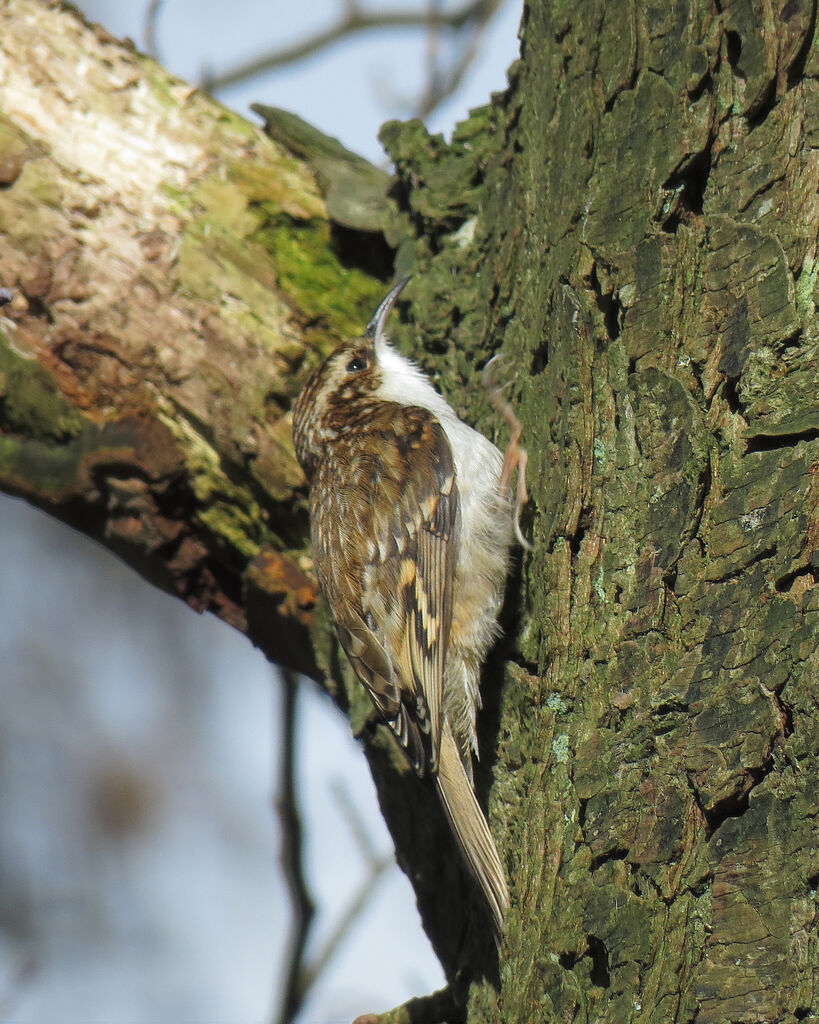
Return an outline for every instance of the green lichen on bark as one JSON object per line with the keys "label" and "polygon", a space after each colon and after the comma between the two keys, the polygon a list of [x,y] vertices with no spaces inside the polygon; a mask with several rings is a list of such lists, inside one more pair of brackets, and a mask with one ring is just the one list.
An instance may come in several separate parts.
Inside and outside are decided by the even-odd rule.
{"label": "green lichen on bark", "polygon": [[[612,95],[603,69],[591,111],[591,148],[581,152],[550,135],[556,154],[546,165],[561,165],[576,185],[571,207],[555,223],[540,209],[531,235],[546,244],[542,273],[567,277],[572,298],[555,302],[543,370],[530,384],[540,420],[550,423],[558,464],[533,491],[554,524],[553,554],[532,559],[532,613],[541,624],[547,674],[570,701],[568,806],[554,826],[571,840],[552,879],[555,909],[520,935],[522,949],[536,943],[558,955],[558,965],[543,986],[558,1018],[574,1000],[594,1020],[730,1020],[759,1011],[767,1021],[801,1008],[796,992],[810,972],[793,957],[806,923],[799,904],[811,864],[771,872],[771,825],[755,808],[770,803],[792,738],[788,705],[804,676],[793,646],[800,627],[816,634],[814,590],[795,601],[781,591],[786,574],[810,570],[810,471],[819,453],[810,438],[766,451],[746,451],[747,439],[761,428],[743,402],[743,388],[772,382],[755,355],[765,347],[784,359],[798,333],[813,330],[796,310],[793,275],[811,244],[786,220],[771,224],[748,191],[785,189],[778,172],[753,159],[757,182],[747,189],[736,146],[717,150],[717,136],[746,138],[749,80],[739,86],[727,121],[718,121],[725,97],[737,87],[724,31],[716,30],[711,15],[658,25],[631,6],[623,23],[636,25],[637,55],[629,87]],[[749,948],[721,878],[737,870],[723,847],[741,834],[749,871],[767,880],[748,894],[750,913],[766,915],[773,907],[791,926],[756,932]],[[543,45],[570,63],[555,99],[556,109],[589,102],[599,79],[570,71],[593,63],[593,46],[572,30],[555,46],[555,23],[541,25]],[[772,390],[800,423],[810,412],[806,386],[782,373]],[[815,163],[794,152],[790,202],[815,180]],[[765,114],[774,138],[805,99],[788,96]],[[703,54],[711,81],[692,98],[678,90]],[[565,482],[565,499],[544,501],[544,493],[557,473]],[[807,778],[798,799],[808,819],[816,795]],[[543,154],[544,137],[532,132],[531,147]],[[502,1006],[519,1007],[520,977],[511,999]],[[562,536],[573,553],[568,573]],[[801,20],[802,46],[810,21]]]}
{"label": "green lichen on bark", "polygon": [[[1,13],[5,116],[0,123],[0,279],[16,293],[6,321],[17,325],[11,351],[21,354],[25,373],[15,369],[0,410],[3,484],[114,546],[133,563],[198,608],[211,610],[246,630],[246,601],[272,602],[266,631],[253,636],[272,650],[279,646],[277,615],[296,624],[288,649],[299,668],[314,669],[304,630],[315,602],[315,585],[306,577],[304,483],[293,449],[287,413],[299,378],[337,342],[363,329],[384,287],[355,262],[336,236],[315,172],[303,158],[272,142],[244,119],[171,76],[157,64],[82,23],[69,9],[20,1]],[[95,111],[94,131],[73,129],[77,111]],[[172,468],[154,473],[163,458],[157,447],[166,446]],[[389,276],[389,259],[379,273]]]}
{"label": "green lichen on bark", "polygon": [[[470,1003],[470,1020],[681,1021],[791,1020],[819,1007],[812,979],[816,953],[816,719],[810,708],[816,679],[819,443],[816,416],[815,250],[819,167],[810,139],[817,112],[815,81],[802,74],[814,55],[815,9],[795,3],[777,20],[734,5],[721,16],[708,6],[652,8],[625,3],[525,6],[522,60],[483,128],[493,143],[470,154],[422,136],[416,123],[387,137],[425,274],[414,298],[430,352],[461,353],[440,375],[443,387],[473,420],[488,421],[477,383],[480,360],[503,346],[529,453],[530,526],[536,549],[523,563],[519,668],[505,682],[490,811],[512,877],[513,905],[501,959],[500,1003],[491,1009],[479,987]],[[482,312],[459,334],[464,291]],[[458,250],[435,251],[468,222]],[[410,193],[409,177],[430,189],[426,198]]]}
{"label": "green lichen on bark", "polygon": [[13,433],[44,440],[66,441],[79,435],[83,427],[82,416],[62,396],[53,378],[32,359],[26,359],[13,350],[13,324],[9,333],[0,331],[0,400],[3,404],[3,419],[6,429]]}

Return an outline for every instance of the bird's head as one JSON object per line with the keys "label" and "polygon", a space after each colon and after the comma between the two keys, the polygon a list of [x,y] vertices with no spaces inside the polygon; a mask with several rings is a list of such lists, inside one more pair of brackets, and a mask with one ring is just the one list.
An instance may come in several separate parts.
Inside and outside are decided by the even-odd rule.
{"label": "bird's head", "polygon": [[355,420],[355,413],[377,399],[385,378],[384,355],[391,352],[384,336],[384,323],[407,279],[405,277],[394,286],[379,306],[361,337],[351,339],[341,344],[309,377],[294,406],[293,419],[293,435],[297,456],[309,479],[313,467],[326,445],[338,437]]}

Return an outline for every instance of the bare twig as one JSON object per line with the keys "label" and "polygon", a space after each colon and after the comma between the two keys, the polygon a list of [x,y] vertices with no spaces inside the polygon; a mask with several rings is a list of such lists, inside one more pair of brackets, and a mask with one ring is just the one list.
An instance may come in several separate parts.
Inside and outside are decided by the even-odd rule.
{"label": "bare twig", "polygon": [[303,842],[303,830],[296,797],[295,774],[296,745],[295,740],[299,681],[297,674],[287,669],[282,669],[283,710],[282,717],[282,748],[277,806],[282,830],[281,859],[282,868],[291,899],[292,919],[287,968],[278,1018],[279,1024],[290,1024],[303,1001],[306,988],[303,982],[305,972],[303,964],[305,947],[315,908],[307,886],[302,858]]}
{"label": "bare twig", "polygon": [[427,17],[429,26],[427,34],[427,78],[428,84],[424,94],[432,94],[437,92],[440,86],[440,28],[435,19],[441,14],[441,0],[429,0]]}
{"label": "bare twig", "polygon": [[305,989],[312,985],[335,953],[371,899],[377,884],[389,867],[395,863],[392,851],[381,854],[377,852],[356,805],[343,785],[336,780],[332,785],[334,795],[345,813],[350,829],[369,868],[368,872],[325,942],[305,971]]}
{"label": "bare twig", "polygon": [[150,0],[146,10],[144,35],[145,43],[145,50],[147,54],[156,60],[159,60],[157,37],[157,23],[160,10],[165,0]]}
{"label": "bare twig", "polygon": [[470,24],[468,34],[457,59],[444,75],[439,67],[430,73],[428,84],[417,105],[416,116],[423,118],[427,116],[456,91],[477,55],[480,44],[492,16],[503,0],[495,0],[495,2],[485,5],[487,9],[485,17]]}
{"label": "bare twig", "polygon": [[332,931],[312,961],[305,967],[303,977],[304,993],[310,988],[337,950],[369,902],[379,881],[386,871],[395,863],[392,850],[371,863],[371,868],[366,877],[362,882]]}
{"label": "bare twig", "polygon": [[447,28],[458,31],[469,25],[488,21],[499,5],[500,0],[472,0],[451,12],[415,10],[378,12],[362,10],[355,0],[347,0],[343,11],[336,21],[298,43],[269,52],[220,74],[205,73],[203,86],[212,91],[227,87],[255,75],[291,64],[315,53],[351,35],[373,29],[392,28]]}
{"label": "bare twig", "polygon": [[330,785],[333,795],[341,810],[344,814],[351,832],[366,862],[370,865],[380,861],[381,857],[374,845],[356,805],[351,798],[348,789],[339,779],[333,779]]}
{"label": "bare twig", "polygon": [[381,877],[394,862],[393,852],[378,853],[354,802],[344,787],[336,780],[332,785],[334,794],[347,819],[352,834],[368,867],[365,877],[319,950],[309,963],[305,961],[305,948],[315,909],[306,881],[303,862],[303,830],[296,797],[295,772],[296,755],[295,732],[297,716],[298,675],[282,668],[283,701],[282,748],[277,806],[282,828],[282,868],[291,899],[293,917],[283,991],[275,1024],[289,1024],[301,1008],[308,993],[367,905]]}

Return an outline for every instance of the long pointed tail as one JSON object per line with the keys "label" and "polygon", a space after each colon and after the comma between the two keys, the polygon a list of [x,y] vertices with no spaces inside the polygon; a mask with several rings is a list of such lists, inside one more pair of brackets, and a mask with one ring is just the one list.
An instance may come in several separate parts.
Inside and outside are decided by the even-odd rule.
{"label": "long pointed tail", "polygon": [[437,784],[441,801],[467,864],[483,890],[494,920],[496,935],[500,936],[509,902],[508,890],[502,865],[486,821],[469,782],[449,726],[445,723],[442,736]]}

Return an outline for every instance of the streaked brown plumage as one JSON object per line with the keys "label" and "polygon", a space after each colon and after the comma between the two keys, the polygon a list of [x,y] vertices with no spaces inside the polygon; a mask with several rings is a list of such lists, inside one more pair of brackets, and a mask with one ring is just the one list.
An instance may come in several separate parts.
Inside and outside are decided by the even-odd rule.
{"label": "streaked brown plumage", "polygon": [[393,352],[382,335],[383,322],[401,288],[398,284],[382,303],[363,337],[344,343],[311,376],[294,406],[295,449],[310,483],[311,530],[317,575],[344,650],[384,720],[390,725],[419,776],[432,776],[466,861],[485,893],[498,933],[509,901],[502,864],[471,785],[480,667],[494,637],[515,521],[506,493],[510,468],[492,443],[459,420],[414,364]]}

